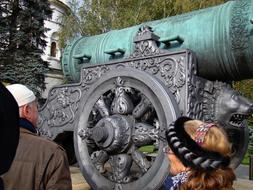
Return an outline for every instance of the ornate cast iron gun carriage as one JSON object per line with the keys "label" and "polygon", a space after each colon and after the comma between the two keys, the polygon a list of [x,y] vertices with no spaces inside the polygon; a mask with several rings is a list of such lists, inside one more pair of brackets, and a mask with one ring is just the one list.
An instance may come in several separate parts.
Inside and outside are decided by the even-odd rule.
{"label": "ornate cast iron gun carriage", "polygon": [[[167,175],[169,163],[162,150],[166,144],[164,136],[167,126],[180,115],[185,115],[207,121],[216,121],[226,130],[233,146],[233,158],[231,166],[236,167],[240,162],[247,148],[248,138],[248,127],[245,119],[253,112],[253,105],[251,101],[241,95],[230,87],[230,81],[235,80],[241,80],[253,77],[252,51],[253,31],[252,19],[253,1],[232,1],[219,6],[144,24],[92,37],[82,37],[74,41],[65,49],[62,61],[65,76],[78,83],[56,86],[51,89],[46,103],[40,111],[40,117],[39,128],[42,135],[55,139],[68,131],[73,131],[75,152],[80,168],[88,183],[95,189],[158,189]],[[142,148],[150,144],[154,153],[146,153]]]}

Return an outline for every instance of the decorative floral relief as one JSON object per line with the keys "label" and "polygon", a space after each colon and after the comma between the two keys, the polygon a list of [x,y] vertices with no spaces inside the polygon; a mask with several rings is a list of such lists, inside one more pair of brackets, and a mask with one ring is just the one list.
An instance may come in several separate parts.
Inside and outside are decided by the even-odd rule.
{"label": "decorative floral relief", "polygon": [[136,36],[134,41],[135,43],[135,49],[133,53],[129,58],[133,58],[142,57],[152,56],[160,54],[164,50],[159,49],[157,45],[159,37],[154,34],[152,28],[148,26],[144,26],[140,28]]}
{"label": "decorative floral relief", "polygon": [[230,28],[231,42],[232,49],[236,50],[239,49],[244,49],[248,47],[249,37],[249,32],[247,27],[249,20],[248,21],[250,10],[250,5],[249,1],[245,0],[247,1],[236,1],[234,6],[232,9],[232,16]]}
{"label": "decorative floral relief", "polygon": [[48,130],[50,131],[46,132],[47,129],[53,127],[61,127],[65,125],[74,121],[74,118],[76,113],[78,109],[78,104],[80,100],[82,92],[81,91],[78,87],[68,87],[65,86],[61,87],[55,87],[55,88],[51,90],[46,106],[42,108],[39,113],[39,122],[38,126],[39,128],[43,126],[44,130],[40,129],[40,131],[42,135],[49,136],[53,136],[49,134],[54,133],[55,132]]}
{"label": "decorative floral relief", "polygon": [[149,59],[145,59],[133,61],[129,63],[129,66],[134,68],[146,71],[147,70],[151,72],[153,74],[157,74],[159,71],[159,65],[160,59],[158,58],[151,58]]}
{"label": "decorative floral relief", "polygon": [[113,189],[114,190],[122,190],[123,189],[121,184],[118,184],[116,183]]}
{"label": "decorative floral relief", "polygon": [[129,66],[138,69],[145,71],[162,78],[164,80],[165,84],[171,91],[175,96],[177,101],[178,103],[181,99],[180,94],[181,88],[185,85],[186,81],[186,77],[185,72],[186,74],[187,65],[184,59],[184,57],[180,57],[178,58],[171,56],[167,56],[165,57],[158,57],[148,58],[140,60],[137,60],[129,62]]}
{"label": "decorative floral relief", "polygon": [[127,87],[123,86],[124,85],[124,81],[120,78],[122,77],[117,77],[115,83],[116,87],[115,90],[115,96],[111,106],[111,112],[114,114],[128,114],[132,112],[134,107],[132,102],[130,98],[126,92],[127,91]]}
{"label": "decorative floral relief", "polygon": [[174,93],[184,85],[186,80],[185,76],[185,72],[186,68],[185,68],[181,59],[177,60],[176,60],[172,58],[167,58],[160,63],[160,69],[161,75],[165,80],[166,86]]}
{"label": "decorative floral relief", "polygon": [[149,41],[142,41],[138,43],[137,44],[136,42],[135,49],[134,53],[130,56],[130,58],[143,57],[149,56],[158,55],[161,51],[157,46],[155,41],[151,40],[147,40]]}
{"label": "decorative floral relief", "polygon": [[203,100],[202,102],[203,97],[204,83],[201,78],[195,76],[191,76],[192,80],[190,81],[190,85],[188,85],[188,96],[187,100],[188,104],[187,115],[193,118],[202,119],[203,119],[203,109],[204,111],[203,104]]}
{"label": "decorative floral relief", "polygon": [[93,84],[96,80],[100,78],[102,74],[106,73],[109,69],[109,67],[107,66],[101,65],[103,66],[98,66],[94,68],[95,67],[91,68],[83,68],[81,78],[82,86],[85,86]]}

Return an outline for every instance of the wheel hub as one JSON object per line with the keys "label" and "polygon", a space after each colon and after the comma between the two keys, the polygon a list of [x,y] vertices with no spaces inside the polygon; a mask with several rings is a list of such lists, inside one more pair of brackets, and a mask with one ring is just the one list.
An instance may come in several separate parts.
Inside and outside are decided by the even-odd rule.
{"label": "wheel hub", "polygon": [[131,142],[131,129],[133,124],[133,120],[126,116],[118,115],[113,115],[102,119],[96,124],[94,128],[92,128],[92,134],[91,138],[95,141],[96,145],[102,149],[108,152],[120,153],[123,152],[130,146]]}

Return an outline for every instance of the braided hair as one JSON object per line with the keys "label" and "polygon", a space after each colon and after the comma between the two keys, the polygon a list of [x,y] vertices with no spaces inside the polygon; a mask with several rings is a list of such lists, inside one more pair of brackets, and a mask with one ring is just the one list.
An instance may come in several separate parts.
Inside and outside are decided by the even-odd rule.
{"label": "braided hair", "polygon": [[197,134],[200,126],[205,126],[206,124],[201,121],[197,120],[193,120],[187,117],[180,117],[174,123],[170,125],[166,133],[166,137],[169,145],[171,149],[183,164],[186,167],[190,167],[190,173],[187,182],[182,184],[179,188],[181,190],[193,189],[200,190],[206,190],[212,189],[225,190],[232,189],[232,184],[235,179],[235,175],[233,171],[229,166],[230,162],[230,158],[229,155],[231,151],[231,147],[226,135],[218,125],[209,123],[208,125],[212,127],[205,132],[202,137],[204,142],[200,143],[196,138],[199,138],[199,134]]}

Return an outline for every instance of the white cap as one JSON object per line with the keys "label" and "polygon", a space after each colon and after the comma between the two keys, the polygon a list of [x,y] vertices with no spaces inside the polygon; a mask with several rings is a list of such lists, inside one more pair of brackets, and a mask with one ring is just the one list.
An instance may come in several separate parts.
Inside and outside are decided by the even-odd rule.
{"label": "white cap", "polygon": [[33,92],[25,86],[21,84],[14,84],[10,85],[6,86],[6,87],[14,97],[15,98],[17,102],[19,107],[20,107],[27,104],[32,102],[35,101],[36,98]]}

